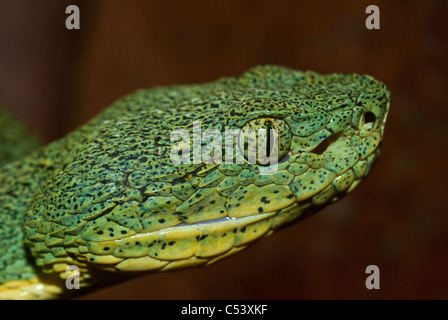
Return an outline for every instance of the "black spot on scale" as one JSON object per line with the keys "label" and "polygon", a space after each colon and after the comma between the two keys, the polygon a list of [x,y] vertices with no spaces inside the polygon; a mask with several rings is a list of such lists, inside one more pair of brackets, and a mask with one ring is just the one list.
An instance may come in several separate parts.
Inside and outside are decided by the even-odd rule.
{"label": "black spot on scale", "polygon": [[265,210],[261,207],[259,207],[258,210],[259,213],[261,213]]}
{"label": "black spot on scale", "polygon": [[160,223],[164,223],[165,221],[165,219],[159,219],[158,222]]}
{"label": "black spot on scale", "polygon": [[154,244],[158,241],[154,240],[149,244],[148,245],[147,247],[149,248],[154,245]]}
{"label": "black spot on scale", "polygon": [[261,198],[260,201],[265,204],[269,204],[270,202],[270,200],[266,197],[265,196]]}

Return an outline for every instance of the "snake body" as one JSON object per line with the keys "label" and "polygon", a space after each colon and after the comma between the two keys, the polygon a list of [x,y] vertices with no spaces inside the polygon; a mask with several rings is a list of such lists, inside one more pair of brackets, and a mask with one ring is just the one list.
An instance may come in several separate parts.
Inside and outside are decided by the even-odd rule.
{"label": "snake body", "polygon": [[[333,74],[327,75],[296,71],[280,66],[267,65],[254,68],[239,76],[200,85],[178,85],[137,91],[119,100],[92,120],[59,140],[25,154],[20,152],[0,168],[0,299],[43,299],[65,297],[76,294],[83,290],[69,290],[66,285],[75,268],[81,289],[95,288],[143,274],[207,265],[242,250],[259,238],[267,236],[282,227],[304,218],[351,192],[370,171],[379,154],[384,127],[390,103],[390,94],[385,85],[370,76]],[[181,129],[191,133],[195,121],[200,121],[202,131],[212,129],[223,134],[228,128],[277,128],[279,140],[278,151],[279,161],[275,173],[260,174],[267,165],[246,161],[237,164],[233,161],[203,163],[173,163],[169,155],[178,141],[172,139],[172,130]],[[207,141],[199,140],[200,151],[207,149]],[[34,149],[32,142],[26,149]]]}

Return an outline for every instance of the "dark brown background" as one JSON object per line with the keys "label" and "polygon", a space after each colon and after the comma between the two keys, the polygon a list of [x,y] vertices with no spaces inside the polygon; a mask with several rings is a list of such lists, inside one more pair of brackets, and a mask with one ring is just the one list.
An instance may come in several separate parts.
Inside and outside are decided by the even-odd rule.
{"label": "dark brown background", "polygon": [[[25,122],[46,142],[56,139],[85,122],[117,98],[138,88],[172,84],[210,81],[222,76],[236,75],[252,66],[265,63],[279,64],[302,70],[314,70],[321,73],[340,72],[368,73],[386,83],[392,92],[393,101],[387,125],[382,155],[371,175],[357,190],[341,202],[302,222],[258,243],[246,251],[210,267],[170,273],[150,275],[87,295],[82,298],[165,299],[434,299],[448,299],[448,217],[444,202],[447,195],[447,108],[446,95],[448,88],[446,1],[236,1],[117,1],[1,0],[0,5],[0,102]],[[65,6],[78,3],[81,13],[81,29],[69,31],[65,27]],[[381,272],[381,289],[370,291],[365,288],[365,268],[371,264],[379,265]],[[372,3],[381,9],[381,30],[365,29],[365,8]]]}

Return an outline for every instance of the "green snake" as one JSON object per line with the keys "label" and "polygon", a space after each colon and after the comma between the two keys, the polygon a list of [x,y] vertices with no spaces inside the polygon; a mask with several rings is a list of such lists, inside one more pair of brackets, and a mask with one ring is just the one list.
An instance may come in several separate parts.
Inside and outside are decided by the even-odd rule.
{"label": "green snake", "polygon": [[[89,122],[60,139],[40,148],[7,113],[0,112],[1,161],[0,176],[0,299],[48,299],[70,297],[83,292],[148,273],[167,271],[196,266],[205,266],[242,250],[257,240],[310,215],[352,191],[368,174],[379,155],[384,127],[390,104],[390,94],[384,84],[367,75],[347,74],[320,75],[311,71],[303,72],[279,66],[266,65],[256,67],[236,77],[222,78],[206,84],[169,86],[137,91],[117,101]],[[199,152],[205,151],[210,141],[192,134],[193,123],[200,121],[202,132],[211,128],[223,136],[226,129],[276,129],[278,139],[276,171],[261,175],[262,170],[273,165],[250,161],[246,151],[242,163],[235,162],[236,151],[223,161],[174,163],[171,157],[173,148],[180,140],[173,139],[172,132],[177,129],[187,131],[195,142],[199,142]],[[67,288],[67,280],[79,280],[79,289]],[[229,142],[237,150],[242,147],[235,138]]]}

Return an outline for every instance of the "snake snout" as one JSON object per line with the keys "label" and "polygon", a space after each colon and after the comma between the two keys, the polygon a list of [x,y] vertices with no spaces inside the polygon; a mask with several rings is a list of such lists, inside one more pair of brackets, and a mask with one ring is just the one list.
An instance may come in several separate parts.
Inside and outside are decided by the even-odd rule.
{"label": "snake snout", "polygon": [[360,130],[361,135],[372,134],[370,133],[379,132],[382,136],[390,105],[390,93],[388,92],[379,91],[375,93],[364,93],[359,96],[356,102],[356,106],[353,110],[352,126],[357,130]]}

